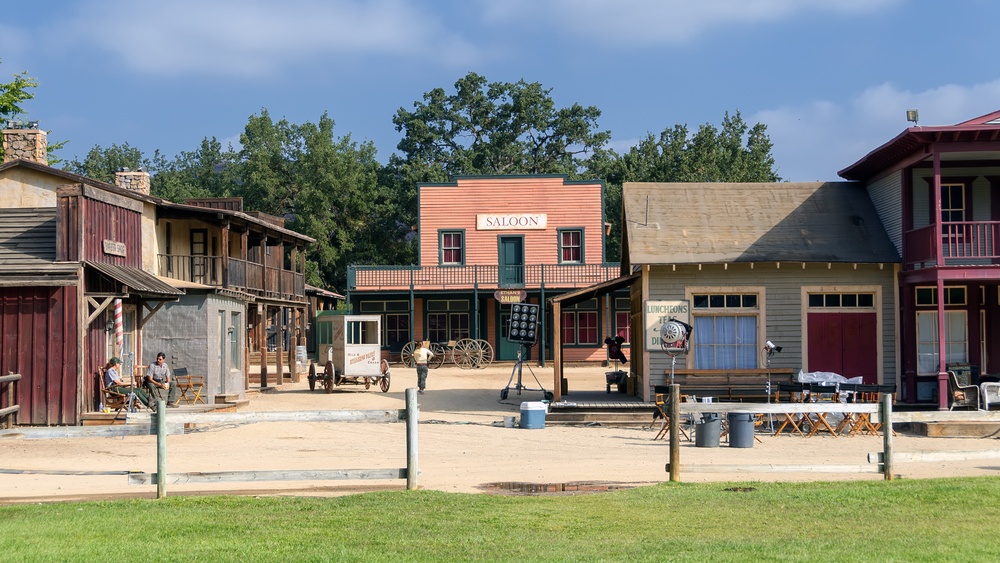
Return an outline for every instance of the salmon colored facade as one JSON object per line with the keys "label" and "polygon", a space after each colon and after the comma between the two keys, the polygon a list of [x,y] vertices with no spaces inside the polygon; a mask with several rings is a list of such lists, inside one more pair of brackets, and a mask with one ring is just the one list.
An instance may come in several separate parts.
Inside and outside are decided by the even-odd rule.
{"label": "salmon colored facade", "polygon": [[[518,295],[526,302],[539,304],[562,293],[603,282],[618,276],[620,264],[605,262],[604,184],[600,181],[568,181],[565,176],[462,177],[447,184],[423,184],[418,187],[418,226],[419,264],[412,266],[351,266],[348,272],[347,299],[354,312],[383,315],[383,353],[391,358],[407,341],[424,339],[443,343],[464,338],[486,339],[494,348],[498,360],[516,360],[520,345],[507,342],[506,333],[511,303],[499,303],[497,292]],[[603,361],[606,357],[603,341],[620,327],[627,332],[628,297],[624,295],[592,301],[566,313],[569,326],[562,356],[571,361]],[[552,357],[551,313],[545,314],[538,343],[526,352],[538,361]]]}

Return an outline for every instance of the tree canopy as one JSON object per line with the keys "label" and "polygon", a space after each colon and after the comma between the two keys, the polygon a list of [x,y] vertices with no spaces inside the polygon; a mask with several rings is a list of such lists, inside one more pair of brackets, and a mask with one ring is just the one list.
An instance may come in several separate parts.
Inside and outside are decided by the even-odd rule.
{"label": "tree canopy", "polygon": [[[0,126],[6,128],[8,120],[11,120],[26,113],[21,104],[26,101],[35,98],[32,90],[38,86],[37,80],[28,76],[27,70],[20,73],[14,74],[12,81],[7,83],[0,82]],[[0,144],[0,157],[3,157],[3,148]]]}

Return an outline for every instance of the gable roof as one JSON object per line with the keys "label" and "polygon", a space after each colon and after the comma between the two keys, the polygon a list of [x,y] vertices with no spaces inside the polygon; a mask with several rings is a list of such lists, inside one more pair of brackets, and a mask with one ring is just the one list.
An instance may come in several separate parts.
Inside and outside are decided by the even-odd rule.
{"label": "gable roof", "polygon": [[807,183],[625,183],[623,187],[623,272],[634,265],[653,264],[764,262],[810,262],[895,263],[901,260],[889,238],[864,187],[859,184],[844,182],[811,182]]}
{"label": "gable roof", "polygon": [[980,151],[1000,151],[1000,110],[955,125],[939,126],[916,126],[907,128],[893,139],[873,150],[853,164],[839,171],[838,175],[847,180],[863,181],[891,169],[898,164],[905,161],[916,161],[932,158],[930,147],[937,143],[957,143],[976,144],[983,147]]}

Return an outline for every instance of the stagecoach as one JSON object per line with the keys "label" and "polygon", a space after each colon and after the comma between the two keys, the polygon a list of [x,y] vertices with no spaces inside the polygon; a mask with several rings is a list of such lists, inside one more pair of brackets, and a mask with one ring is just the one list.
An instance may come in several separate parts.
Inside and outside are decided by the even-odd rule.
{"label": "stagecoach", "polygon": [[[315,390],[318,384],[329,394],[336,385],[363,385],[368,390],[374,383],[384,392],[388,392],[390,384],[390,370],[388,361],[381,358],[381,317],[377,315],[354,315],[339,311],[317,311],[315,323],[315,334],[317,345],[317,358],[310,365],[308,379],[310,390]],[[318,370],[317,365],[322,366],[322,371]]]}

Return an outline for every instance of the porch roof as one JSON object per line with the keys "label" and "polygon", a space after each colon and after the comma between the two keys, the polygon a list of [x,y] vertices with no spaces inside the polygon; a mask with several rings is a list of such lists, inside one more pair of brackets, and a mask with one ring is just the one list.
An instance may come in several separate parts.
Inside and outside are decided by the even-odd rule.
{"label": "porch roof", "polygon": [[106,263],[86,261],[85,266],[94,270],[107,277],[120,283],[127,288],[129,293],[133,293],[143,296],[174,298],[185,293],[162,281],[155,276],[140,269]]}

